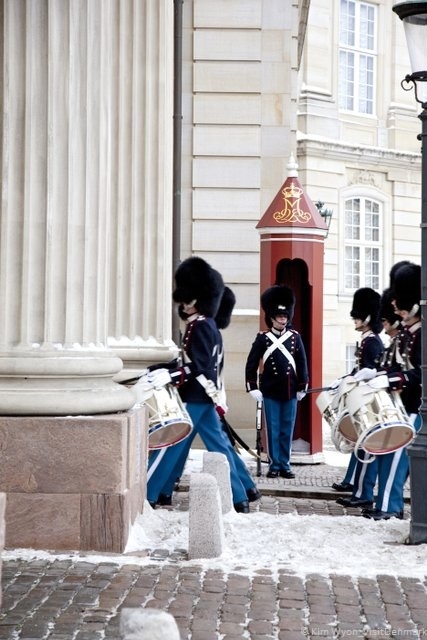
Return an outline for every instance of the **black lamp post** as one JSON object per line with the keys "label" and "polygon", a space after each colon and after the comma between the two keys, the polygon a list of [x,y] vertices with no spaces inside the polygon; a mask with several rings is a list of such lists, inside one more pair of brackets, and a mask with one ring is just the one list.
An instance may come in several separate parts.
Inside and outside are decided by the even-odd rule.
{"label": "black lamp post", "polygon": [[422,166],[421,185],[421,259],[421,305],[423,318],[422,327],[422,398],[421,413],[423,424],[415,439],[408,449],[410,468],[411,516],[410,534],[408,542],[412,544],[427,543],[427,376],[427,314],[425,310],[427,303],[427,1],[419,1],[409,0],[394,5],[393,10],[399,17],[403,21],[412,70],[412,74],[408,74],[402,82],[402,87],[406,90],[414,88],[415,98],[417,102],[421,104],[422,112],[418,115],[422,123],[422,132],[417,136],[421,141]]}

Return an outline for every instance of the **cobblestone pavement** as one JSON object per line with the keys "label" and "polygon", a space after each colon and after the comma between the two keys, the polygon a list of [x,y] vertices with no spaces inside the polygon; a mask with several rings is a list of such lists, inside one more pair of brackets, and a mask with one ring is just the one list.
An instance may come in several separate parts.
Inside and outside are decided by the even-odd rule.
{"label": "cobblestone pavement", "polygon": [[[21,640],[91,640],[119,638],[119,616],[121,608],[146,606],[163,609],[174,615],[181,631],[182,640],[299,640],[306,638],[330,637],[385,638],[402,636],[420,638],[427,635],[427,566],[425,580],[382,575],[368,579],[337,575],[309,575],[303,578],[286,570],[226,573],[220,570],[208,570],[187,561],[186,552],[178,549],[171,553],[163,549],[142,553],[148,562],[143,565],[115,563],[111,554],[99,557],[99,563],[87,562],[82,554],[64,559],[61,555],[50,555],[44,560],[4,560],[2,581],[3,601],[0,616],[0,639]],[[251,509],[274,513],[319,514],[339,517],[348,512],[334,501],[338,495],[330,487],[333,482],[342,478],[343,469],[321,465],[295,465],[296,480],[255,478],[263,494],[260,502],[251,504]],[[174,509],[188,509],[188,493],[184,476],[179,490],[174,496]],[[349,509],[348,514],[359,516],[359,510]],[[408,503],[405,509],[406,518],[410,515]]]}

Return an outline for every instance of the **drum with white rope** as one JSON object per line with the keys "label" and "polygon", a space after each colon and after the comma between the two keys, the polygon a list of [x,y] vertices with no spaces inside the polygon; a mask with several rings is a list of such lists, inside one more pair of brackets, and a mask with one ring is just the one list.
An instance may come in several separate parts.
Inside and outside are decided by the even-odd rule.
{"label": "drum with white rope", "polygon": [[415,436],[415,431],[401,401],[398,393],[388,391],[388,380],[386,375],[376,377],[374,382],[360,382],[346,393],[346,408],[352,420],[357,436],[355,444],[355,455],[360,448],[369,454],[378,455],[391,453],[409,445]]}
{"label": "drum with white rope", "polygon": [[316,400],[316,404],[323,417],[331,429],[331,440],[337,450],[342,453],[348,453],[352,451],[355,445],[341,434],[337,427],[339,415],[339,397],[337,389],[325,389],[318,397]]}
{"label": "drum with white rope", "polygon": [[347,402],[348,395],[357,383],[352,376],[346,376],[342,379],[337,391],[337,418],[336,423],[334,426],[335,431],[342,436],[346,442],[352,443],[351,451],[357,441],[359,435],[351,415],[348,409]]}
{"label": "drum with white rope", "polygon": [[346,406],[346,400],[348,391],[353,388],[356,383],[351,376],[344,376],[341,380],[338,386],[331,387],[325,392],[320,395],[316,403],[331,428],[331,439],[337,450],[343,453],[350,453],[353,449],[358,437],[353,421]]}

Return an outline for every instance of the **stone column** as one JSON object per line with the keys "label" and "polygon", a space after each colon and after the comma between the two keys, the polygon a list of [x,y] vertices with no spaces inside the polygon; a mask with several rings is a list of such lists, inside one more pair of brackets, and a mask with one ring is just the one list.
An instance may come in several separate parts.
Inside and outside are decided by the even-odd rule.
{"label": "stone column", "polygon": [[[127,370],[120,377],[129,377],[130,372],[157,361],[167,361],[176,356],[177,349],[171,338],[172,290],[173,272],[172,258],[173,148],[173,59],[174,3],[168,0],[138,1],[121,3],[119,27],[116,37],[119,44],[113,57],[116,99],[112,110],[118,117],[129,107],[127,117],[120,119],[121,125],[113,134],[111,161],[115,178],[112,182],[112,206],[113,218],[111,240],[109,248],[110,264],[108,343],[122,359]],[[126,72],[130,68],[134,69],[131,76]]]}
{"label": "stone column", "polygon": [[[113,378],[122,367],[121,359],[107,350],[109,250],[111,233],[118,233],[111,223],[114,197],[115,168],[111,155],[115,132],[127,115],[121,113],[119,122],[116,113],[117,92],[114,62],[120,42],[117,35],[120,9],[133,3],[110,0],[3,0],[2,5],[2,48],[1,85],[3,107],[1,172],[2,190],[0,237],[0,413],[4,415],[57,415],[106,413],[129,409],[133,403],[132,393],[126,388],[113,382]],[[123,95],[122,108],[129,108]],[[134,66],[127,76],[137,73]]]}
{"label": "stone column", "polygon": [[[0,223],[0,451],[0,491],[6,492],[6,546],[51,549],[74,549],[124,552],[131,525],[142,508],[145,496],[147,451],[147,408],[135,404],[132,390],[113,381],[122,368],[122,359],[107,346],[109,309],[123,301],[111,295],[110,281],[115,276],[118,289],[130,286],[124,275],[133,272],[131,245],[141,240],[139,211],[145,202],[134,196],[146,167],[135,162],[136,150],[146,144],[144,136],[149,130],[128,125],[143,117],[140,103],[133,98],[136,84],[143,93],[146,61],[139,59],[145,34],[141,28],[142,8],[159,3],[140,0],[0,0],[0,84],[1,98],[0,157],[2,192]],[[113,250],[126,227],[120,266]],[[123,217],[130,200],[135,204],[133,218]],[[126,182],[127,171],[133,176],[131,185]],[[144,269],[153,267],[144,257]],[[151,248],[148,240],[141,253]],[[131,220],[135,229],[127,231]]]}

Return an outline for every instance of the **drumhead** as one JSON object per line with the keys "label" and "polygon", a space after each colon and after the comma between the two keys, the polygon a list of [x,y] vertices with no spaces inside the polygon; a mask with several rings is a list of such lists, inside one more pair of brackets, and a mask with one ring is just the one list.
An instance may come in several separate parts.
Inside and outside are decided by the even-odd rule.
{"label": "drumhead", "polygon": [[173,420],[150,427],[148,437],[148,449],[151,450],[161,449],[167,447],[177,444],[189,436],[193,428],[190,422],[184,420],[180,421]]}
{"label": "drumhead", "polygon": [[353,421],[348,411],[343,411],[337,420],[336,427],[341,434],[344,438],[352,443],[356,443],[358,438],[358,434]]}
{"label": "drumhead", "polygon": [[335,424],[331,430],[331,438],[334,445],[339,452],[344,453],[351,453],[354,449],[354,442],[350,442],[344,437],[342,435],[338,430],[336,424]]}
{"label": "drumhead", "polygon": [[392,422],[390,423],[384,423],[373,426],[364,433],[360,446],[368,453],[376,455],[380,455],[392,453],[408,445],[412,441],[415,436],[415,431],[410,424],[403,422]]}

